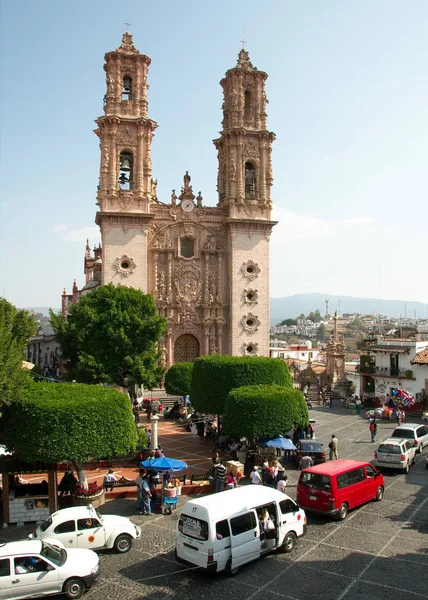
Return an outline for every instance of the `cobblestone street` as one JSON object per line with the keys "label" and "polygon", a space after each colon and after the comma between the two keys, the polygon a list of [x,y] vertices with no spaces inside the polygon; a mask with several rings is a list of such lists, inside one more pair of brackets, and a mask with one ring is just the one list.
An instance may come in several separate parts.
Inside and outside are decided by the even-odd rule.
{"label": "cobblestone street", "polygon": [[[382,502],[369,504],[351,512],[344,523],[308,514],[308,534],[299,540],[292,554],[272,554],[242,568],[237,577],[209,576],[185,568],[174,561],[174,531],[179,511],[171,516],[155,515],[148,517],[135,515],[134,500],[118,499],[106,503],[102,512],[128,515],[142,527],[143,535],[126,556],[104,553],[101,558],[102,572],[100,580],[84,597],[88,600],[160,600],[166,598],[181,600],[197,597],[206,600],[222,598],[238,600],[305,600],[312,597],[322,600],[401,600],[405,598],[428,598],[426,571],[428,563],[428,473],[425,469],[425,451],[407,475],[393,472],[385,474],[385,496]],[[333,410],[317,408],[310,412],[316,423],[316,438],[326,446],[333,432],[339,438],[339,456],[372,461],[375,444],[371,444],[367,421],[342,409]],[[388,437],[394,428],[394,423],[380,422],[378,428],[378,441]],[[289,494],[294,497],[299,472],[291,468],[287,472],[290,481]],[[8,530],[8,537],[22,535],[22,527]],[[188,499],[180,498],[180,506]]]}

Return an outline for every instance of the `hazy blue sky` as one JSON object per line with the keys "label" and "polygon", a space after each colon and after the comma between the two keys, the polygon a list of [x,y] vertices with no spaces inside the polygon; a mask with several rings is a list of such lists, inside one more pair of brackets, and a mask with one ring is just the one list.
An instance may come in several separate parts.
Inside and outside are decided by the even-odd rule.
{"label": "hazy blue sky", "polygon": [[195,190],[201,190],[206,204],[216,205],[216,153],[212,142],[221,127],[222,92],[219,82],[225,71],[235,65],[245,24],[247,45],[253,65],[268,72],[268,127],[278,135],[274,147],[274,216],[279,222],[272,236],[271,297],[309,292],[378,297],[428,302],[427,186],[428,128],[428,81],[427,0],[292,0],[268,1],[138,0],[114,1],[2,0],[1,5],[1,131],[0,294],[18,306],[59,306],[63,288],[70,292],[74,277],[82,286],[85,239],[89,237],[92,245],[100,240],[94,220],[100,154],[93,120],[102,114],[102,100],[105,92],[104,53],[119,47],[126,20],[130,22],[136,48],[153,58],[149,74],[149,116],[160,124],[153,142],[153,169],[160,199],[168,202],[172,188],[180,189],[184,172],[189,169]]}

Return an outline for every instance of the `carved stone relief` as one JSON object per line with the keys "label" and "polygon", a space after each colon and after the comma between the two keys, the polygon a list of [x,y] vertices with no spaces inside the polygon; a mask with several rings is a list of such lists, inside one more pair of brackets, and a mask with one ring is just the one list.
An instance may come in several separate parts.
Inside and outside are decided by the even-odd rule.
{"label": "carved stone relief", "polygon": [[126,253],[121,256],[116,258],[113,264],[114,269],[121,275],[125,278],[132,274],[137,266],[133,258],[127,255]]}
{"label": "carved stone relief", "polygon": [[254,313],[249,312],[249,313],[243,316],[241,320],[241,326],[247,333],[251,333],[251,334],[256,332],[261,324],[261,322],[258,318],[258,316],[253,314]]}
{"label": "carved stone relief", "polygon": [[200,301],[201,295],[201,272],[199,267],[194,264],[189,264],[177,264],[175,268],[175,284],[177,296],[177,300],[182,303],[187,303],[191,302],[196,303]]}
{"label": "carved stone relief", "polygon": [[246,278],[250,281],[252,281],[257,278],[261,270],[257,263],[251,260],[247,260],[249,261],[244,262],[242,266],[241,267],[241,271]]}
{"label": "carved stone relief", "polygon": [[118,203],[120,207],[124,210],[128,210],[133,200],[133,193],[131,192],[126,192],[122,190],[119,192],[118,199]]}
{"label": "carved stone relief", "polygon": [[255,342],[249,341],[251,342],[244,343],[241,347],[241,351],[242,355],[247,356],[257,356],[258,354],[259,346],[257,342]]}
{"label": "carved stone relief", "polygon": [[251,305],[256,305],[258,302],[258,290],[253,288],[248,288],[243,290],[243,299],[244,303]]}

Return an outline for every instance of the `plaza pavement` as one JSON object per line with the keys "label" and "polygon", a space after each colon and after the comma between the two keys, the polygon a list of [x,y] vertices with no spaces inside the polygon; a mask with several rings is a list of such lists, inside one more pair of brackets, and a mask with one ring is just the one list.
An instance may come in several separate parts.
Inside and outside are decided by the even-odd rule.
{"label": "plaza pavement", "polygon": [[[100,580],[85,596],[85,600],[189,600],[196,597],[205,600],[231,599],[236,600],[367,600],[418,600],[428,598],[428,472],[425,467],[425,450],[407,475],[393,472],[385,474],[385,494],[383,502],[373,502],[351,512],[346,520],[342,522],[308,514],[308,534],[300,539],[291,554],[271,554],[242,568],[236,578],[228,578],[223,575],[209,576],[184,567],[174,561],[174,533],[179,511],[170,516],[156,515],[148,517],[136,515],[134,500],[113,499],[102,506],[102,512],[129,516],[142,527],[142,536],[126,556],[106,552],[101,555],[102,572]],[[310,414],[316,421],[316,438],[326,446],[333,432],[339,438],[339,457],[371,460],[377,443],[371,444],[367,421],[342,409],[315,408]],[[378,422],[378,442],[390,435],[396,424],[387,422]],[[290,481],[288,492],[294,499],[299,472],[291,468],[286,471]],[[19,535],[17,528],[9,528],[8,534]],[[227,501],[227,491],[219,499]],[[188,499],[181,497],[179,507]],[[183,449],[188,442],[183,435]]]}

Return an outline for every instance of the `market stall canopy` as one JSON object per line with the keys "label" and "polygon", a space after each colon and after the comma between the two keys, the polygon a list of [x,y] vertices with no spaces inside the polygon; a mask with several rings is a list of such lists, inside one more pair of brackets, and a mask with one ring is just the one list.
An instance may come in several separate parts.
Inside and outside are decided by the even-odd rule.
{"label": "market stall canopy", "polygon": [[291,440],[282,436],[278,436],[269,440],[259,441],[258,445],[269,447],[280,448],[286,450],[296,450],[296,447]]}
{"label": "market stall canopy", "polygon": [[172,471],[176,472],[181,471],[187,468],[187,463],[185,462],[170,458],[164,457],[159,458],[146,460],[141,462],[141,467],[142,467],[157,471]]}

